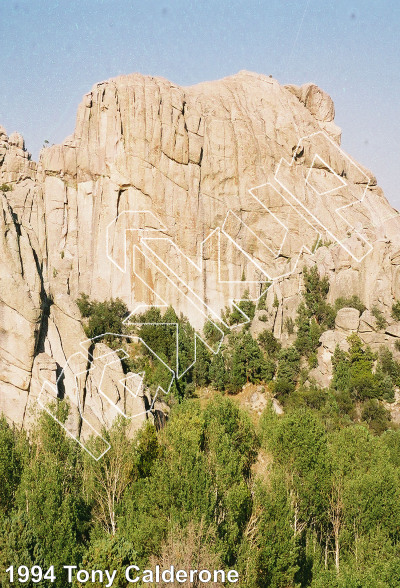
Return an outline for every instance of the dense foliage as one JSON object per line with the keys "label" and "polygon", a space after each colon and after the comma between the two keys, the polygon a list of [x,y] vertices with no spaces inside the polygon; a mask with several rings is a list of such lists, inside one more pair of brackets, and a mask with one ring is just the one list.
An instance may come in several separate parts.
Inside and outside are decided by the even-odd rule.
{"label": "dense foliage", "polygon": [[195,399],[187,399],[174,408],[166,427],[158,433],[150,422],[132,439],[127,436],[123,421],[116,424],[107,434],[113,448],[97,463],[44,412],[29,443],[25,435],[0,420],[0,529],[0,586],[8,586],[4,571],[10,564],[55,566],[57,588],[66,586],[62,568],[65,562],[83,567],[123,569],[129,563],[147,567],[162,562],[170,565],[221,566],[238,569],[241,587],[397,587],[400,582],[400,515],[397,507],[400,499],[400,432],[389,428],[379,436],[340,415],[339,405],[333,393],[304,390],[291,395],[283,416],[277,416],[269,404],[265,410],[257,427],[232,399],[217,395],[203,406]]}
{"label": "dense foliage", "polygon": [[[122,569],[133,562],[143,568],[159,565],[199,569],[234,568],[239,571],[241,588],[387,588],[400,586],[400,432],[391,421],[387,403],[393,401],[395,388],[400,386],[400,365],[385,346],[376,354],[354,334],[333,353],[333,378],[330,390],[317,387],[310,376],[322,332],[332,327],[337,310],[345,306],[364,309],[356,297],[327,304],[328,284],[314,269],[304,271],[304,299],[298,310],[292,345],[283,348],[270,330],[261,331],[256,341],[238,309],[225,311],[224,320],[236,328],[228,332],[221,324],[206,323],[201,341],[187,320],[170,308],[163,313],[154,307],[126,322],[127,309],[119,299],[99,303],[80,296],[79,305],[89,337],[101,336],[112,346],[114,341],[104,333],[119,333],[118,345],[124,345],[129,355],[124,361],[125,370],[145,371],[150,390],[166,377],[165,365],[177,371],[169,397],[174,399],[168,423],[158,431],[150,421],[132,438],[128,434],[125,420],[118,421],[105,434],[112,447],[97,463],[45,412],[28,438],[0,418],[0,586],[8,586],[4,571],[10,565],[54,565],[57,577],[55,588],[66,586],[62,568],[66,563],[86,568]],[[260,383],[282,403],[283,415],[277,415],[270,401],[259,419],[240,408],[243,385]],[[237,307],[252,320],[256,309],[253,302],[246,297]],[[68,406],[61,400],[56,409],[60,420],[67,418]],[[114,587],[126,587],[121,574]]]}

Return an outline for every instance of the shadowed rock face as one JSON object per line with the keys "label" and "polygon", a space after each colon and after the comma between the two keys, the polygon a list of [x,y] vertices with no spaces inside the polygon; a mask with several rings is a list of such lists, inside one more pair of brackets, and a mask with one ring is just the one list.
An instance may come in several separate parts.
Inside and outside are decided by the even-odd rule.
{"label": "shadowed rock face", "polygon": [[[372,173],[346,156],[339,148],[341,130],[335,125],[332,99],[316,85],[280,86],[275,79],[243,71],[223,80],[182,88],[164,79],[132,74],[96,84],[79,105],[75,132],[64,143],[43,150],[38,165],[31,161],[21,136],[14,132],[9,138],[0,126],[0,183],[14,188],[1,194],[0,261],[0,407],[10,419],[20,424],[29,420],[29,406],[38,395],[44,379],[55,382],[70,355],[82,350],[81,365],[87,364],[87,352],[78,347],[85,337],[74,301],[81,291],[98,300],[120,296],[132,310],[137,303],[158,304],[161,300],[187,315],[196,327],[201,328],[205,315],[218,312],[248,289],[253,297],[259,296],[263,282],[273,279],[265,302],[270,311],[265,321],[254,320],[253,331],[270,327],[283,342],[291,340],[283,327],[286,317],[294,318],[300,298],[303,265],[317,264],[321,274],[330,276],[330,299],[357,294],[369,310],[376,304],[389,320],[386,334],[378,333],[365,313],[360,320],[347,310],[339,316],[338,332],[323,340],[316,376],[324,385],[329,381],[328,356],[334,343],[356,324],[361,337],[375,346],[383,339],[391,346],[398,335],[390,315],[391,304],[400,296],[400,218],[387,202]],[[113,419],[106,404],[96,401],[97,378],[91,378],[89,390],[87,381],[78,383],[83,410],[94,427]],[[110,395],[126,404],[117,373],[108,375]],[[325,245],[311,251],[320,236]],[[75,416],[75,429],[80,430],[79,416]],[[276,296],[280,306],[272,306]]]}

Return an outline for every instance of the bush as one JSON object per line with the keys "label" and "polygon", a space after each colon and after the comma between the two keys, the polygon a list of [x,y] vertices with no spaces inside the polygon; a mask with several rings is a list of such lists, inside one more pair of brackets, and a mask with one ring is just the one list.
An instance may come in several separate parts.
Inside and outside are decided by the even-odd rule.
{"label": "bush", "polygon": [[388,429],[390,421],[390,413],[378,402],[380,401],[370,399],[365,402],[363,406],[362,413],[361,417],[363,421],[367,422],[369,426],[375,433],[379,435]]}
{"label": "bush", "polygon": [[348,415],[351,419],[355,419],[355,408],[353,400],[348,390],[338,390],[334,392],[335,399],[338,407],[339,413],[341,416]]}
{"label": "bush", "polygon": [[288,334],[291,335],[294,333],[294,322],[292,318],[291,317],[287,317],[285,320],[284,325]]}
{"label": "bush", "polygon": [[287,378],[279,378],[274,382],[273,389],[274,394],[279,398],[283,398],[290,395],[295,389],[295,383]]}
{"label": "bush", "polygon": [[13,190],[13,187],[11,185],[4,183],[0,185],[0,191],[4,192],[8,192]]}
{"label": "bush", "polygon": [[400,302],[398,299],[392,306],[391,315],[396,321],[400,321]]}
{"label": "bush", "polygon": [[76,303],[80,311],[81,315],[83,318],[87,318],[91,315],[93,308],[93,306],[89,299],[89,297],[86,293],[81,293],[79,297],[76,301]]}
{"label": "bush", "polygon": [[361,315],[366,309],[365,305],[361,301],[358,296],[354,295],[350,297],[340,297],[335,300],[334,306],[336,313],[342,308],[346,308],[348,307],[358,309]]}
{"label": "bush", "polygon": [[395,392],[393,383],[392,379],[389,375],[381,373],[380,370],[376,372],[377,385],[378,389],[378,397],[388,402],[394,402],[395,398]]}
{"label": "bush", "polygon": [[321,278],[315,265],[309,270],[304,266],[303,273],[305,290],[304,295],[306,306],[310,313],[310,317],[313,316],[318,324],[323,326],[328,329],[334,326],[335,313],[333,307],[326,302],[326,300],[329,290],[329,281],[327,276]]}
{"label": "bush", "polygon": [[379,368],[382,372],[390,377],[392,381],[396,386],[400,386],[400,363],[394,360],[392,352],[386,347],[382,346],[379,351],[378,356],[378,364]]}
{"label": "bush", "polygon": [[257,310],[266,310],[266,300],[268,289],[269,288],[271,284],[270,282],[266,282],[264,285],[264,290],[258,301],[257,306]]}
{"label": "bush", "polygon": [[314,352],[313,352],[309,355],[308,360],[308,362],[310,369],[316,368],[318,364],[317,354]]}
{"label": "bush", "polygon": [[319,344],[319,339],[323,331],[334,327],[335,312],[332,306],[325,301],[329,290],[329,282],[327,277],[320,278],[316,265],[309,270],[304,266],[303,273],[305,290],[304,295],[304,301],[299,305],[296,318],[297,334],[295,345],[299,352],[308,358],[311,354],[315,353]]}
{"label": "bush", "polygon": [[310,313],[305,304],[301,303],[298,309],[298,313],[296,318],[297,332],[295,346],[301,354],[307,357],[311,354],[315,352],[319,344],[319,339],[323,331],[323,327],[318,324],[314,316],[310,316]]}
{"label": "bush", "polygon": [[84,318],[89,318],[88,323],[84,327],[87,337],[91,339],[97,337],[104,339],[110,343],[116,338],[108,334],[123,334],[125,329],[123,320],[128,313],[128,309],[125,303],[120,299],[111,299],[103,302],[93,301],[89,301],[89,297],[85,294],[81,294],[79,299],[76,301],[81,313]]}
{"label": "bush", "polygon": [[281,348],[281,344],[279,340],[277,340],[271,330],[266,329],[260,333],[258,337],[258,341],[260,345],[266,352],[269,356],[274,358]]}
{"label": "bush", "polygon": [[300,368],[300,354],[294,346],[293,346],[280,350],[278,357],[278,364],[276,380],[274,387],[274,390],[277,395],[284,395],[294,390],[297,382]]}
{"label": "bush", "polygon": [[226,365],[228,373],[227,389],[230,393],[238,393],[246,382],[257,383],[267,379],[270,370],[259,346],[247,330],[243,330],[240,334],[232,334],[229,339],[230,347],[229,351],[226,355]]}
{"label": "bush", "polygon": [[370,310],[374,317],[375,317],[378,329],[382,330],[386,327],[387,323],[387,322],[381,310],[376,306],[375,306]]}
{"label": "bush", "polygon": [[333,379],[332,384],[335,389],[344,392],[348,392],[358,399],[375,398],[381,398],[391,402],[394,397],[393,382],[400,378],[400,365],[394,360],[390,351],[386,349],[381,349],[375,374],[373,370],[376,356],[369,347],[365,347],[358,335],[352,334],[347,339],[350,345],[349,351],[345,352],[336,347],[332,360],[333,372]]}
{"label": "bush", "polygon": [[[230,312],[229,319],[229,325],[239,324],[247,321],[246,316],[248,317],[250,324],[254,317],[256,309],[256,305],[253,301],[249,299],[249,291],[247,290],[243,293],[243,298],[235,305],[239,308],[235,308]],[[244,313],[244,317],[242,313]]]}
{"label": "bush", "polygon": [[285,408],[295,409],[304,407],[305,406],[314,410],[321,411],[327,403],[332,401],[332,395],[325,390],[314,386],[308,388],[304,388],[300,386],[299,389],[295,390],[288,401],[285,405]]}
{"label": "bush", "polygon": [[222,323],[217,323],[214,321],[208,320],[205,324],[203,330],[204,336],[206,341],[211,347],[220,342],[223,335],[228,333],[229,329],[225,328]]}

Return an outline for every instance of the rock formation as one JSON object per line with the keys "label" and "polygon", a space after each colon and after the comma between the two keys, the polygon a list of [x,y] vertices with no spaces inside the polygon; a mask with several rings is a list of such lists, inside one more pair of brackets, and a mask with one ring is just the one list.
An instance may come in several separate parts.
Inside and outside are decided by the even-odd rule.
{"label": "rock formation", "polygon": [[[116,416],[99,397],[100,382],[94,376],[77,382],[75,374],[85,370],[90,357],[104,358],[107,350],[96,344],[94,350],[78,346],[86,338],[75,301],[81,291],[98,300],[120,296],[132,311],[137,304],[171,304],[201,330],[206,316],[217,318],[223,308],[248,290],[254,299],[271,283],[266,296],[267,313],[257,313],[252,328],[256,332],[269,326],[284,343],[291,340],[284,321],[295,316],[300,299],[303,266],[317,264],[320,274],[330,277],[329,299],[358,295],[367,309],[361,316],[355,309],[344,308],[338,314],[335,330],[323,334],[314,377],[325,386],[331,374],[330,358],[337,343],[344,346],[346,337],[352,330],[373,347],[385,342],[396,352],[393,342],[400,338],[400,327],[390,316],[391,305],[400,297],[400,215],[389,206],[373,175],[339,149],[341,130],[334,124],[334,106],[330,97],[314,84],[283,86],[270,77],[244,72],[218,81],[182,88],[164,79],[132,74],[96,84],[79,105],[75,132],[62,143],[42,150],[38,165],[31,161],[21,136],[15,133],[8,137],[0,126],[0,176],[2,213],[0,231],[0,409],[17,424],[28,423],[45,380],[56,384],[69,357],[79,352],[77,370],[65,371],[65,390],[79,389],[76,395],[68,391],[77,408],[70,425],[77,436],[83,428],[78,409],[80,396],[82,417],[97,430]],[[122,368],[114,366],[105,385],[114,402],[126,408],[128,398],[121,382]],[[377,329],[370,311],[376,305],[388,320],[385,333]],[[149,401],[135,397],[136,412]]]}

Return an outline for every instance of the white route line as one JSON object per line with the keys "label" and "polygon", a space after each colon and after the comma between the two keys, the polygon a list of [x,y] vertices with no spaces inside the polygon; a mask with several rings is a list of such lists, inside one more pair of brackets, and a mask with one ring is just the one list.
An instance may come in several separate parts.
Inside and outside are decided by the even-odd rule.
{"label": "white route line", "polygon": [[[168,243],[177,256],[185,260],[200,275],[204,268],[204,249],[213,237],[217,237],[218,283],[232,283],[253,284],[272,283],[289,276],[295,271],[303,252],[313,253],[307,245],[302,244],[291,270],[275,276],[264,269],[256,259],[225,230],[230,214],[260,243],[270,252],[273,261],[280,257],[290,229],[283,221],[258,198],[255,192],[264,187],[274,190],[306,225],[310,227],[317,235],[318,243],[321,238],[321,228],[337,243],[357,261],[364,259],[372,250],[372,246],[348,221],[342,213],[356,202],[337,207],[334,211],[369,249],[360,259],[356,257],[346,245],[305,206],[279,177],[283,165],[292,173],[298,150],[308,141],[315,139],[318,135],[329,142],[367,181],[361,199],[356,198],[359,202],[363,201],[372,180],[324,131],[318,131],[300,139],[291,160],[281,159],[274,174],[274,179],[282,191],[269,182],[247,190],[251,196],[284,230],[284,235],[278,249],[274,250],[266,243],[246,224],[234,210],[229,209],[221,227],[217,227],[200,243],[197,263],[184,253],[171,238],[151,235],[168,234],[167,228],[151,210],[131,210],[123,211],[106,226],[106,257],[123,273],[127,273],[128,267],[127,232],[139,232],[138,239],[139,245],[133,244],[134,261],[132,270],[135,277],[145,285],[161,303],[153,305],[138,302],[134,309],[124,321],[124,325],[150,325],[175,327],[176,341],[176,367],[173,371],[148,345],[142,338],[136,336],[106,333],[85,341],[80,344],[86,351],[85,345],[94,343],[107,335],[140,341],[164,366],[172,375],[167,391],[159,385],[150,409],[140,414],[144,414],[152,410],[159,390],[168,395],[174,378],[180,379],[195,364],[197,357],[197,339],[201,340],[214,355],[220,351],[224,337],[224,332],[215,321],[219,322],[227,329],[236,328],[247,323],[250,319],[238,306],[243,299],[238,301],[230,300],[231,304],[246,318],[244,322],[232,327],[220,319],[217,314],[189,284],[150,246],[156,242]],[[194,360],[183,372],[179,374],[179,323],[146,323],[130,322],[130,318],[136,316],[139,309],[153,307],[166,308],[168,305],[154,289],[136,270],[136,254],[142,255],[148,263],[168,281],[202,316],[205,320],[210,320],[221,336],[216,351],[198,333],[194,332]],[[241,252],[248,261],[254,265],[265,279],[247,281],[231,280],[221,280],[221,239],[222,235]],[[315,153],[303,184],[321,196],[326,196],[348,185],[319,154]],[[95,359],[89,354],[90,367],[85,371],[74,374],[76,383],[77,405],[82,421],[105,443],[106,449],[97,457],[53,414],[41,399],[42,393],[48,385],[56,397],[59,383],[75,354],[68,359],[57,381],[56,386],[45,380],[37,402],[97,461],[109,450],[110,445],[90,423],[84,419],[79,394],[78,376],[86,374],[97,367],[92,363],[116,352],[111,352]],[[338,179],[340,185],[321,193],[313,185],[310,180],[310,175],[318,160],[321,164]],[[144,372],[126,377],[119,381],[130,394],[136,397],[143,384]],[[139,226],[128,226],[124,228],[122,237],[123,264],[118,263],[113,253],[116,239],[121,237],[117,224],[121,218]],[[100,394],[121,414],[126,418],[133,418],[139,414],[128,417],[101,389],[106,367],[111,364],[105,364],[98,389]],[[139,378],[139,384],[135,395],[125,383],[132,378]],[[262,291],[258,297],[249,300],[257,302],[267,291]],[[316,226],[301,212],[303,211],[315,222]],[[111,242],[111,229],[115,233]],[[120,361],[119,357],[109,363]],[[116,351],[121,351],[128,357],[122,348]],[[288,193],[292,200],[287,199]],[[299,205],[300,211],[294,204]],[[82,353],[78,352],[86,360]]]}

